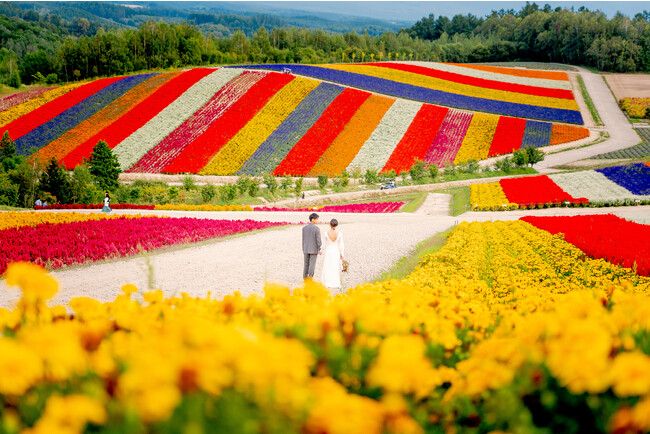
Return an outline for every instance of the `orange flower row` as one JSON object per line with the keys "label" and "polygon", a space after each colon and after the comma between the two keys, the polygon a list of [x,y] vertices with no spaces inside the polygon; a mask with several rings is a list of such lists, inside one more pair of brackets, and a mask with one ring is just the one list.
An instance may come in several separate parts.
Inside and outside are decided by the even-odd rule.
{"label": "orange flower row", "polygon": [[552,124],[552,128],[551,135],[550,145],[556,145],[570,142],[582,139],[587,137],[590,135],[590,131],[586,128],[567,125],[557,124]]}
{"label": "orange flower row", "polygon": [[545,71],[533,70],[519,69],[507,67],[502,67],[483,65],[464,64],[450,63],[450,65],[458,66],[478,70],[502,74],[522,77],[554,80],[563,81],[569,81],[568,76],[565,72],[553,71]]}

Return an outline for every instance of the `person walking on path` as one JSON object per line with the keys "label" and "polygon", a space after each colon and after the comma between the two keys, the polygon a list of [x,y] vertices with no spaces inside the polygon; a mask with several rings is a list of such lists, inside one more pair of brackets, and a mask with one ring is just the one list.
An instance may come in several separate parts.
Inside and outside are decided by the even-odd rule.
{"label": "person walking on path", "polygon": [[313,212],[309,217],[310,223],[302,228],[302,247],[304,258],[303,279],[313,278],[316,264],[317,257],[321,254],[321,233],[317,225],[319,221],[319,215]]}
{"label": "person walking on path", "polygon": [[108,213],[112,211],[110,207],[110,199],[109,194],[107,191],[105,194],[103,210],[100,212],[104,212]]}
{"label": "person walking on path", "polygon": [[325,233],[325,243],[323,257],[322,279],[321,280],[322,284],[330,290],[333,294],[340,291],[341,287],[341,280],[342,262],[344,258],[344,249],[343,234],[337,230],[338,220],[333,218],[330,222],[330,230]]}

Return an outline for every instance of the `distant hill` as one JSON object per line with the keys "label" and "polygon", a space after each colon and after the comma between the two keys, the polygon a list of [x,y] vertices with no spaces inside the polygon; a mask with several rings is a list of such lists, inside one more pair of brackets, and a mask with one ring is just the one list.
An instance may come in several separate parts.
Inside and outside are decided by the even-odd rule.
{"label": "distant hill", "polygon": [[144,22],[151,20],[178,23],[185,21],[197,25],[202,32],[220,37],[232,35],[238,29],[250,37],[262,26],[269,28],[276,27],[303,27],[311,29],[321,29],[327,32],[343,33],[353,31],[375,35],[398,30],[412,22],[391,22],[384,20],[326,12],[298,10],[243,6],[236,3],[206,2],[134,2],[121,4],[104,2],[17,2],[7,4],[1,8],[10,12],[0,11],[9,16],[19,16],[26,11],[32,10],[42,15],[55,14],[67,21],[85,19],[104,27],[133,28]]}

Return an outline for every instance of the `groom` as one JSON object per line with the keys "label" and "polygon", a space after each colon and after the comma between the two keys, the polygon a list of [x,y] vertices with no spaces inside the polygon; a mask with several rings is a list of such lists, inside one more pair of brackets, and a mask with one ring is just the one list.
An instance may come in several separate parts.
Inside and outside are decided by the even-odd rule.
{"label": "groom", "polygon": [[304,255],[304,260],[303,279],[313,278],[316,264],[317,255],[321,255],[321,234],[319,228],[316,226],[319,221],[319,215],[313,212],[309,217],[310,223],[302,228],[302,247]]}

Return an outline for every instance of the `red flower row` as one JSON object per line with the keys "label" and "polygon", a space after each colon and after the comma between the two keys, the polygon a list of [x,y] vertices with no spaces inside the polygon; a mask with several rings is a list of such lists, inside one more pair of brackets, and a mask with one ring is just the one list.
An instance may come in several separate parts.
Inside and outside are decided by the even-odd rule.
{"label": "red flower row", "polygon": [[53,268],[117,257],[129,256],[167,246],[188,243],[287,224],[274,222],[215,220],[195,218],[167,218],[149,217],[135,218],[119,217],[121,218],[54,224],[47,223],[29,227],[11,228],[0,231],[0,273],[4,273],[9,262],[29,261]]}
{"label": "red flower row", "polygon": [[590,256],[598,259],[602,258],[612,263],[629,268],[636,268],[637,274],[646,276],[650,275],[650,226],[628,221],[613,215],[599,215],[548,217],[527,216],[520,219],[532,224],[538,228],[554,234],[563,233],[566,241],[574,245]]}
{"label": "red flower row", "polygon": [[212,122],[208,128],[197,138],[186,146],[182,152],[161,171],[165,173],[197,173],[206,166],[225,144],[233,138],[267,103],[278,91],[295,77],[288,74],[268,74],[253,84],[243,96],[239,97],[235,103],[229,106],[228,110]]}
{"label": "red flower row", "polygon": [[288,175],[298,175],[303,176],[307,175],[317,162],[319,158],[327,149],[342,131],[359,108],[371,94],[366,92],[350,88],[346,88],[327,108],[316,122],[290,151],[286,157],[272,173],[277,176]]}

